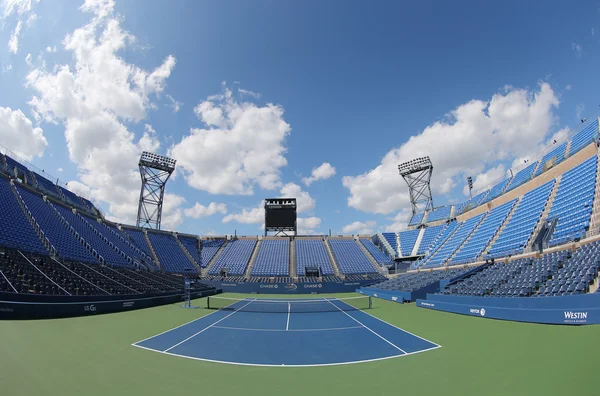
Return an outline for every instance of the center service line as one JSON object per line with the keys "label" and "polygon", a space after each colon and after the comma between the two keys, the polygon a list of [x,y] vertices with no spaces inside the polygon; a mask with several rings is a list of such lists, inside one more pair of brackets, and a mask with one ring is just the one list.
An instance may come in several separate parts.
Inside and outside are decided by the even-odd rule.
{"label": "center service line", "polygon": [[291,309],[291,304],[292,303],[288,302],[288,312],[286,326],[286,331],[290,330],[289,329],[289,325]]}

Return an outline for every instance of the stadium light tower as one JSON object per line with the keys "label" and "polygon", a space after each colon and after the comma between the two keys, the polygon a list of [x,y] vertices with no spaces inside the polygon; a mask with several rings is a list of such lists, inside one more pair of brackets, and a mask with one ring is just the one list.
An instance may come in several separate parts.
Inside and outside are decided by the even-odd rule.
{"label": "stadium light tower", "polygon": [[429,157],[421,157],[398,165],[398,169],[400,174],[408,184],[413,216],[423,210],[420,208],[424,205],[424,209],[429,209],[433,208],[433,200],[430,185],[430,181],[433,169],[432,163]]}
{"label": "stadium light tower", "polygon": [[137,226],[144,228],[152,228],[160,230],[162,213],[162,209],[165,187],[167,181],[171,175],[175,168],[176,160],[149,152],[144,151],[141,156],[138,164],[142,181],[138,210],[137,221]]}

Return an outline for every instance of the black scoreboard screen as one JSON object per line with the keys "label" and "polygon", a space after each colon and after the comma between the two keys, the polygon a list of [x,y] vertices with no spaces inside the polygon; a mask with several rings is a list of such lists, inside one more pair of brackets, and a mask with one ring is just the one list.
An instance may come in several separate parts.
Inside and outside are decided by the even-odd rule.
{"label": "black scoreboard screen", "polygon": [[273,231],[280,230],[296,230],[296,224],[297,215],[296,210],[296,198],[277,198],[275,199],[265,199],[265,230],[269,230]]}

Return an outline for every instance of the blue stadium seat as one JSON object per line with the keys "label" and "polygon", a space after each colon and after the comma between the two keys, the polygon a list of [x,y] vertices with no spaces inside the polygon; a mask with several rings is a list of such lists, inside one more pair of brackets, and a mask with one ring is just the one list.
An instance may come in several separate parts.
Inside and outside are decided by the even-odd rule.
{"label": "blue stadium seat", "polygon": [[329,242],[335,259],[340,268],[340,271],[344,274],[363,274],[376,272],[369,259],[353,239],[340,239],[330,238]]}
{"label": "blue stadium seat", "polygon": [[257,257],[251,272],[251,276],[289,276],[289,267],[290,251],[289,246],[290,242],[289,238],[279,238],[277,239],[263,239],[260,246]]}
{"label": "blue stadium seat", "polygon": [[313,239],[297,238],[295,243],[297,272],[298,276],[304,276],[307,267],[318,267],[320,270],[322,275],[334,275],[334,271],[327,253],[323,239]]}
{"label": "blue stadium seat", "polygon": [[256,239],[234,239],[225,246],[224,250],[217,260],[210,269],[209,274],[214,275],[218,275],[222,269],[226,269],[229,275],[244,275],[246,269],[257,241]]}

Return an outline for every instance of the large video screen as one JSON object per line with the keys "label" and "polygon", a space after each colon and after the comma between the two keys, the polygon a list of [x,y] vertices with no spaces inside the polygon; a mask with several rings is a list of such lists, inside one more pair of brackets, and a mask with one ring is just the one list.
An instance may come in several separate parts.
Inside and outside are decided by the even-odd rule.
{"label": "large video screen", "polygon": [[294,209],[287,208],[283,209],[267,209],[266,214],[266,228],[275,227],[282,227],[291,228],[295,226],[296,218],[296,213]]}

